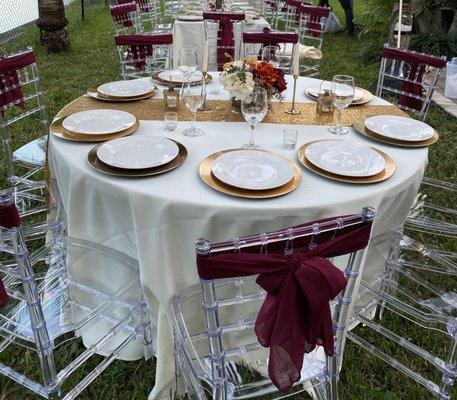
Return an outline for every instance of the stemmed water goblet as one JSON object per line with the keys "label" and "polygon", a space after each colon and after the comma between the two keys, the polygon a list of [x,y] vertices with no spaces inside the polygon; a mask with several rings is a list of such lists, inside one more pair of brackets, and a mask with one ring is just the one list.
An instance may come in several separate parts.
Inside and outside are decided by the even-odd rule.
{"label": "stemmed water goblet", "polygon": [[185,104],[188,109],[192,114],[191,126],[183,131],[183,135],[193,137],[202,135],[204,132],[200,129],[195,126],[195,122],[196,114],[197,110],[203,105],[205,98],[205,94],[204,85],[192,85],[192,74],[188,80],[183,83],[181,93],[181,97]]}
{"label": "stemmed water goblet", "polygon": [[332,80],[331,95],[332,101],[334,105],[337,110],[337,114],[336,125],[327,129],[332,133],[338,135],[348,135],[348,129],[341,126],[341,120],[342,110],[350,105],[354,99],[355,91],[354,78],[350,76],[344,75],[335,75]]}
{"label": "stemmed water goblet", "polygon": [[198,60],[197,51],[193,48],[182,49],[179,53],[178,58],[178,69],[184,76],[184,80],[189,80],[192,74],[196,72],[198,65]]}
{"label": "stemmed water goblet", "polygon": [[265,89],[260,87],[254,89],[252,93],[245,95],[241,103],[241,110],[244,118],[249,124],[251,128],[250,137],[250,142],[242,146],[242,148],[251,149],[257,149],[261,147],[255,143],[254,138],[254,130],[257,124],[261,122],[264,118],[268,110],[268,98],[267,93]]}

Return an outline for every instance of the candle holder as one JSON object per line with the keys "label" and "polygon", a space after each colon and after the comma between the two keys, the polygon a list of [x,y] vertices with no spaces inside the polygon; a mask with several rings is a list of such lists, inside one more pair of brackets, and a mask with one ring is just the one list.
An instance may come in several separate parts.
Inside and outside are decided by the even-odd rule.
{"label": "candle holder", "polygon": [[202,90],[204,97],[203,103],[201,107],[197,110],[200,111],[208,111],[212,109],[206,104],[207,89],[206,88],[206,81],[208,76],[207,72],[203,72],[202,70]]}
{"label": "candle holder", "polygon": [[284,111],[287,114],[292,115],[296,115],[300,114],[300,111],[296,109],[295,108],[296,89],[297,79],[298,79],[298,75],[294,75],[293,97],[291,108]]}

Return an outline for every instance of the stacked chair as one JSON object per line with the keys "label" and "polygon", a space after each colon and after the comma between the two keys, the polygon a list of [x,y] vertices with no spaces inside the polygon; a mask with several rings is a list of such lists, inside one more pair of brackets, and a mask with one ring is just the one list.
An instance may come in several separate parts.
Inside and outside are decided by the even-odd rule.
{"label": "stacked chair", "polygon": [[168,68],[172,65],[173,55],[172,51],[173,37],[171,33],[157,33],[145,35],[123,35],[115,36],[115,41],[118,51],[121,69],[121,75],[122,79],[132,79],[149,76],[154,72],[161,71]]}
{"label": "stacked chair", "polygon": [[[74,399],[125,350],[139,339],[143,342],[143,352],[146,359],[152,357],[152,348],[149,313],[140,287],[138,263],[131,257],[101,245],[82,240],[70,238],[63,233],[48,236],[45,244],[31,253],[21,226],[21,220],[12,195],[3,193],[0,197],[0,317],[0,352],[14,349],[15,354],[37,359],[41,369],[36,376],[26,376],[20,368],[25,364],[13,359],[13,366],[0,363],[0,372],[45,399]],[[69,388],[64,385],[71,375],[98,352],[106,357],[77,384]],[[69,356],[65,352],[66,346],[83,336],[87,347],[63,366],[61,362]],[[114,278],[108,282],[94,279],[90,272],[102,268]]]}
{"label": "stacked chair", "polygon": [[[238,238],[223,243],[211,243],[204,238],[196,242],[197,268],[202,284],[187,289],[175,295],[171,302],[175,335],[177,376],[184,382],[189,397],[201,399],[217,399],[258,398],[267,394],[271,398],[279,398],[313,389],[318,399],[338,399],[338,379],[347,327],[346,323],[359,271],[371,233],[371,227],[375,214],[373,209],[367,207],[361,213],[338,218],[331,218],[278,231]],[[344,273],[330,262],[327,258],[345,267]],[[197,304],[202,305],[203,310],[198,311]]]}

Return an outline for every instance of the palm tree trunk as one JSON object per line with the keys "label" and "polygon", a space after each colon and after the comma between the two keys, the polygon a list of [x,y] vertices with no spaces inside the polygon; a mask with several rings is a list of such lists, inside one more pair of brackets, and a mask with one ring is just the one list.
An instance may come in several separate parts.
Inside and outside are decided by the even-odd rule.
{"label": "palm tree trunk", "polygon": [[68,48],[70,44],[68,35],[64,28],[68,25],[68,21],[65,15],[65,10],[63,0],[38,0],[38,4],[39,18],[37,22],[37,25],[41,32],[41,41],[51,52],[57,52]]}

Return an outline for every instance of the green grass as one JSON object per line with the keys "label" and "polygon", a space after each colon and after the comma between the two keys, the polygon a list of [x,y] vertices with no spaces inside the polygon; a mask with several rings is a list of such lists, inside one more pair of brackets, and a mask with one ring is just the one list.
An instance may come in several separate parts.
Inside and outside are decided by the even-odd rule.
{"label": "green grass", "polygon": [[[71,41],[71,49],[60,54],[50,54],[37,42],[32,44],[36,50],[49,119],[67,103],[84,93],[87,88],[102,82],[119,79],[119,71],[117,54],[114,46],[112,24],[108,11],[104,6],[96,5],[87,8],[85,21],[80,20],[79,1],[68,8],[67,16],[70,22],[68,29]],[[419,400],[432,398],[429,393],[411,381],[349,342],[346,349],[341,385],[341,400]],[[103,399],[145,399],[154,384],[154,362],[116,362],[79,397],[83,399],[90,400]],[[322,63],[322,78],[329,79],[336,73],[346,73],[355,77],[357,85],[368,88],[376,81],[378,70],[378,58],[367,64],[361,64],[356,57],[365,39],[350,38],[344,33],[329,35],[325,38],[323,50],[325,57]],[[427,171],[428,176],[453,182],[457,181],[457,172],[454,149],[457,130],[457,120],[433,105],[427,120],[440,134],[441,140],[430,149],[430,161]],[[408,336],[441,354],[445,349],[444,344],[432,334],[423,335],[407,326],[395,316],[386,316],[386,322],[395,328],[404,327]],[[34,395],[7,379],[0,377],[0,400],[35,399]],[[24,367],[32,375],[37,373],[38,366],[29,352],[25,357],[9,349],[0,354],[0,363],[15,360],[15,365]],[[14,131],[15,146],[19,145],[39,136],[37,121],[31,120],[24,129]],[[71,358],[82,348],[80,343],[73,343],[58,356],[63,363]],[[409,359],[420,371],[433,377],[439,382],[439,376],[432,369],[413,359]],[[74,381],[80,378],[102,358],[97,356],[88,366],[75,374]],[[337,1],[333,0],[332,4],[336,13],[344,23],[343,13]],[[363,2],[355,0],[356,23],[363,8]],[[0,162],[0,182],[4,186],[5,164]],[[357,332],[370,339],[370,333],[364,328],[357,328]],[[441,244],[455,249],[455,243],[445,242]],[[378,343],[386,350],[390,348],[388,344]]]}

